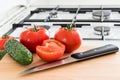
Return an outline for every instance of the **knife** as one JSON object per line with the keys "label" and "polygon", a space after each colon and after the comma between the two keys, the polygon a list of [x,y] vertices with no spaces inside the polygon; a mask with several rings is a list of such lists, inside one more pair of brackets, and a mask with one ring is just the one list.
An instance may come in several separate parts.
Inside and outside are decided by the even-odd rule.
{"label": "knife", "polygon": [[48,69],[59,66],[74,62],[82,61],[88,59],[100,56],[108,54],[114,53],[119,51],[119,49],[116,45],[110,44],[103,46],[88,50],[84,52],[71,54],[71,56],[70,57],[66,57],[62,59],[56,60],[58,61],[51,62],[36,66],[33,67],[25,70],[19,73],[23,75],[31,73],[36,72],[43,70]]}

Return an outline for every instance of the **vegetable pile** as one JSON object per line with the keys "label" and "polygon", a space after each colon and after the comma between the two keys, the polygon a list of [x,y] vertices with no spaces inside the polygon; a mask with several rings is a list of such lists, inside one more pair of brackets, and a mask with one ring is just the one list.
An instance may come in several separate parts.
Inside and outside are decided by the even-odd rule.
{"label": "vegetable pile", "polygon": [[16,39],[12,36],[10,36],[6,34],[1,37],[0,38],[0,61],[7,52],[6,51],[5,49],[4,51],[4,46],[7,40],[12,39]]}
{"label": "vegetable pile", "polygon": [[23,65],[27,65],[31,63],[33,61],[33,57],[32,54],[26,47],[16,40],[11,39],[7,41],[4,46],[5,46],[5,49],[6,51],[14,60]]}
{"label": "vegetable pile", "polygon": [[58,59],[63,56],[65,49],[65,45],[60,42],[56,40],[45,40],[42,45],[43,46],[37,46],[36,48],[36,52],[40,58],[44,60],[45,61],[53,61]]}
{"label": "vegetable pile", "polygon": [[15,38],[11,36],[5,35],[0,38],[0,59],[7,53],[17,62],[23,65],[27,65],[32,63],[33,59],[32,53],[36,53],[42,60],[47,61],[54,61],[60,58],[64,55],[65,52],[70,53],[74,51],[80,47],[82,42],[82,38],[81,38],[80,34],[77,29],[72,27],[73,26],[68,26],[64,28],[60,28],[55,34],[53,39],[50,39],[50,36],[46,28],[41,27],[37,28],[39,27],[34,26],[34,28],[29,28],[24,31],[20,34],[20,42],[16,40],[15,39]]}
{"label": "vegetable pile", "polygon": [[10,36],[6,34],[4,35],[0,38],[0,45],[1,43],[0,48],[0,58],[1,60],[6,53],[7,53],[17,62],[23,65],[27,65],[31,63],[33,61],[33,57],[31,52],[22,44],[16,40],[15,39],[13,36]]}
{"label": "vegetable pile", "polygon": [[0,38],[0,50],[3,50],[4,49],[4,45],[7,40],[12,39],[16,39],[12,36],[10,36],[6,34],[4,35]]}
{"label": "vegetable pile", "polygon": [[44,40],[49,39],[49,36],[47,30],[44,28],[37,28],[35,25],[34,28],[30,28],[24,31],[20,34],[20,42],[27,47],[30,51],[34,53],[35,51],[36,53],[36,47],[37,45],[41,45]]}
{"label": "vegetable pile", "polygon": [[66,52],[70,53],[79,48],[82,42],[82,40],[80,34],[77,30],[77,29],[74,28],[70,26],[68,26],[64,28],[60,28],[58,31],[58,33],[57,31],[54,37],[54,39],[59,41],[63,43],[66,47],[65,52]]}

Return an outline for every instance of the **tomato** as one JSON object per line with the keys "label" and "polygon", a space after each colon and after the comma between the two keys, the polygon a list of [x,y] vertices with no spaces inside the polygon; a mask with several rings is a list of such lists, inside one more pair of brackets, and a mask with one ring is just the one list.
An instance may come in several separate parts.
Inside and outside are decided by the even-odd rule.
{"label": "tomato", "polygon": [[39,57],[45,61],[53,61],[58,59],[63,56],[65,49],[65,45],[58,41],[54,40],[47,40],[43,41],[43,42],[42,46],[38,46],[36,47],[36,51]]}
{"label": "tomato", "polygon": [[42,42],[47,39],[49,39],[49,35],[46,29],[44,28],[39,28],[41,27],[37,28],[36,27],[32,28],[29,28],[21,33],[20,36],[20,42],[25,46],[32,52],[36,52],[36,46],[41,45],[42,45]]}
{"label": "tomato", "polygon": [[14,37],[12,36],[10,36],[6,34],[4,35],[0,38],[0,50],[3,50],[4,49],[4,45],[6,41],[10,39],[14,39]]}
{"label": "tomato", "polygon": [[59,41],[63,43],[66,47],[66,48],[65,52],[69,52],[69,53],[77,49],[81,46],[82,40],[81,36],[80,35],[80,34],[76,28],[69,29],[63,28],[61,28],[55,33],[54,38],[54,39]]}

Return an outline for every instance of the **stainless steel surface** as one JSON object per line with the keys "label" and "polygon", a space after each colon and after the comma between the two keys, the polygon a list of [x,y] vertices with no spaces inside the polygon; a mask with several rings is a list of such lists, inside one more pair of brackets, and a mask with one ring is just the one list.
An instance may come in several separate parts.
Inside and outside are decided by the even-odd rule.
{"label": "stainless steel surface", "polygon": [[20,74],[23,75],[35,72],[47,69],[55,67],[66,64],[71,63],[76,61],[78,60],[71,57],[67,57],[62,59],[61,59],[54,62],[50,62],[45,64],[39,65],[28,69],[21,72]]}
{"label": "stainless steel surface", "polygon": [[[120,35],[119,36],[120,32],[120,26],[118,25],[119,26],[114,26],[114,24],[120,24],[119,22],[76,22],[76,24],[90,24],[90,26],[82,26],[82,28],[78,28],[78,29],[80,32],[82,37],[85,38],[101,38],[101,36],[97,35],[95,35],[94,28],[94,27],[99,26],[108,26],[110,27],[110,31],[108,36],[105,36],[105,39],[107,40],[84,40],[82,43],[82,45],[101,45],[109,43],[112,43],[117,45],[120,46],[120,39],[119,41]],[[24,9],[22,8],[18,10],[18,14],[17,12],[16,10],[16,12],[12,19],[5,24],[0,27],[1,32],[0,30],[1,35],[5,33],[10,30],[13,26],[12,24],[14,23],[18,23],[19,22],[29,14],[30,14],[30,10],[35,10],[37,8],[55,8],[56,5],[40,5],[42,6],[38,5],[40,6],[30,6],[29,8],[25,8],[24,6]],[[53,25],[55,22],[46,22],[47,23],[43,22],[25,22],[23,23],[28,23],[42,25],[49,25],[50,27],[49,32],[51,37],[53,37],[55,33],[61,26],[59,25]],[[68,12],[58,11],[57,16],[58,17],[53,17],[50,19],[54,20],[58,19],[59,20],[64,19],[62,20],[67,19],[73,19],[73,18],[75,14],[71,14]],[[31,16],[30,19],[44,19],[49,15],[49,11],[45,11],[45,12],[36,13]],[[92,14],[92,12],[87,12],[84,14],[78,14],[76,18],[77,19],[85,19],[83,20],[89,19],[93,19]],[[27,28],[25,27],[31,27],[26,25],[26,26],[16,28],[15,31],[13,31],[10,35],[14,36],[18,38],[21,32]],[[109,18],[112,20],[118,20],[120,19],[120,15],[119,12],[113,12],[111,13]],[[83,5],[81,6],[80,4],[80,8],[93,8],[91,7],[97,8],[101,8],[101,5],[93,5],[91,6],[87,5]],[[77,5],[71,5],[73,6],[67,5],[68,6],[64,5],[60,5],[61,8],[76,8],[79,6]],[[116,5],[118,6],[110,5],[103,5],[102,8],[110,8],[108,7],[115,8],[120,8],[120,6]],[[64,24],[66,23],[70,24],[72,22],[61,22]],[[20,10],[22,9],[24,10],[20,11],[20,15],[19,13],[18,15],[19,11]],[[57,23],[62,23],[60,22],[56,22]]]}

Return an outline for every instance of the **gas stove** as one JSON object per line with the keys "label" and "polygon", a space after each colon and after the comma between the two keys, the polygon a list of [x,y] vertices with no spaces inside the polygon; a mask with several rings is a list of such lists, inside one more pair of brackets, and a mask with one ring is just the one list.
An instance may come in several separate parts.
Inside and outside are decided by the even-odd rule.
{"label": "gas stove", "polygon": [[89,41],[93,42],[95,43],[96,41],[101,42],[104,44],[108,43],[112,43],[114,42],[117,44],[120,40],[120,6],[108,6],[104,5],[90,6],[86,5],[82,6],[78,5],[74,6],[57,5],[55,6],[48,6],[30,7],[31,8],[27,9],[27,13],[28,13],[23,19],[18,21],[18,22],[12,24],[12,27],[7,33],[11,35],[17,37],[15,38],[19,38],[20,33],[27,28],[31,27],[33,25],[41,26],[47,28],[50,34],[50,36],[52,39],[55,33],[60,27],[64,27],[68,25],[74,24],[74,28],[75,27],[79,30],[82,37],[84,41],[88,42]]}

